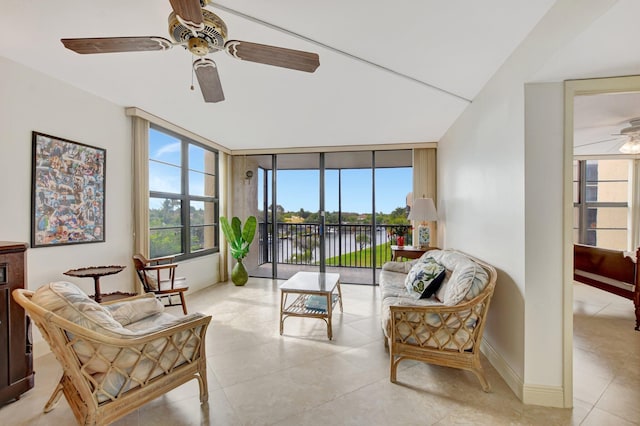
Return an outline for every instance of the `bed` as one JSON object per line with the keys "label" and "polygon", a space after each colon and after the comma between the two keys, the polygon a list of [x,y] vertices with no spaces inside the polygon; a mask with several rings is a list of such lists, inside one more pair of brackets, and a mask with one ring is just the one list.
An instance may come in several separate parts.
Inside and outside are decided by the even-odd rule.
{"label": "bed", "polygon": [[636,320],[635,330],[640,330],[640,272],[638,266],[638,260],[640,256],[640,247],[634,253],[600,248],[578,244],[574,244],[574,280],[626,298],[632,300],[634,304]]}

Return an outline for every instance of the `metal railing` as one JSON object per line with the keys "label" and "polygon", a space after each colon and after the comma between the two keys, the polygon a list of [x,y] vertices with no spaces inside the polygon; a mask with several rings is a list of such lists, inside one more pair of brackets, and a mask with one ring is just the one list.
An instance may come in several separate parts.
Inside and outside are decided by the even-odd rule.
{"label": "metal railing", "polygon": [[[324,228],[326,266],[332,266],[358,268],[370,268],[372,264],[372,251],[376,251],[376,267],[380,267],[385,262],[391,260],[391,254],[390,245],[397,243],[394,233],[403,229],[406,244],[411,244],[410,225],[376,225],[375,238],[376,247],[373,247],[373,227],[369,224],[327,224]],[[320,224],[314,223],[295,224],[278,222],[276,227],[277,249],[275,259],[272,252],[273,227],[271,223],[259,223],[258,227],[259,251],[259,264],[275,262],[286,264],[311,265],[319,264],[320,258]]]}

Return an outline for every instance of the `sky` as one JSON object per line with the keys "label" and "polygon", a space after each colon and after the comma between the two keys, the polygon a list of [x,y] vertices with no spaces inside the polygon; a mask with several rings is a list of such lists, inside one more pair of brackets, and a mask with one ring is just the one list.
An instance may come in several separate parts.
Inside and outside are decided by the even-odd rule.
{"label": "sky", "polygon": [[[149,157],[155,161],[150,162],[150,175],[149,188],[153,191],[179,193],[181,184],[180,175],[180,139],[151,128],[150,133]],[[319,170],[278,170],[277,203],[287,211],[298,211],[302,208],[313,213],[319,210]],[[397,208],[406,206],[406,198],[412,187],[412,167],[376,169],[376,212],[390,213]],[[371,169],[343,169],[341,173],[341,193],[342,203],[341,207],[343,212],[372,213],[372,176]],[[339,210],[338,170],[330,169],[325,173],[325,210],[331,212]],[[191,145],[189,156],[190,162],[189,168],[199,170],[204,168],[203,149]],[[259,171],[257,180],[259,204],[262,204],[264,174]],[[195,181],[190,184],[192,193],[200,194],[205,190],[200,183]],[[162,205],[162,200],[150,200],[150,208],[158,208]]]}
{"label": "sky", "polygon": [[[301,208],[307,211],[319,211],[319,170],[282,170],[277,172],[278,184],[277,190],[278,204],[282,206],[285,211],[297,211]],[[376,205],[374,209],[378,212],[389,213],[399,207],[405,208],[407,195],[411,192],[412,184],[412,170],[409,166],[405,168],[388,168],[376,170]],[[372,176],[371,169],[344,169],[341,174],[341,182],[342,212],[368,213],[372,212]],[[325,180],[325,211],[338,211],[338,170],[327,170]],[[263,198],[262,184],[258,184],[258,200]]]}

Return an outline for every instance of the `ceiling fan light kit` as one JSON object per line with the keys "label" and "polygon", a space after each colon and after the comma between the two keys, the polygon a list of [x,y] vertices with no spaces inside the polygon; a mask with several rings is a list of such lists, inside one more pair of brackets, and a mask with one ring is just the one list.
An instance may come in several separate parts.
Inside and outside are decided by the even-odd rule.
{"label": "ceiling fan light kit", "polygon": [[619,152],[626,154],[640,154],[640,118],[635,118],[630,121],[630,126],[625,128],[620,131],[621,135],[627,136],[628,140],[620,147]]}
{"label": "ceiling fan light kit", "polygon": [[165,38],[154,36],[130,37],[77,38],[66,38],[60,40],[66,48],[81,54],[90,54],[147,51],[167,50],[178,44],[200,58],[193,62],[193,67],[205,102],[219,102],[225,99],[215,61],[204,57],[209,54],[224,50],[233,58],[311,73],[319,67],[319,56],[314,53],[236,40],[227,40],[227,26],[219,16],[203,8],[211,1],[207,0],[169,0],[173,11],[169,16],[169,34],[173,42]]}
{"label": "ceiling fan light kit", "polygon": [[632,135],[627,142],[620,147],[620,152],[626,154],[640,154],[640,135]]}

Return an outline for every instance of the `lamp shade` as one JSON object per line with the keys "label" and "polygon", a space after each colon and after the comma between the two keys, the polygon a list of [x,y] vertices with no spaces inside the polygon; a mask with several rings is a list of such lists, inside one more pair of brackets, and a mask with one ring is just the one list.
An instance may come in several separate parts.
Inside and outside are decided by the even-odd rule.
{"label": "lamp shade", "polygon": [[640,134],[635,133],[633,134],[628,134],[628,140],[619,149],[620,153],[631,154],[640,154]]}
{"label": "lamp shade", "polygon": [[409,220],[420,222],[417,228],[418,238],[417,237],[418,246],[423,247],[428,247],[430,243],[430,228],[422,223],[428,221],[437,221],[437,212],[433,200],[430,198],[420,198],[415,199],[408,216]]}
{"label": "lamp shade", "polygon": [[432,198],[419,198],[414,200],[413,207],[412,205],[411,209],[407,219],[420,222],[427,221],[437,221],[438,218],[436,209]]}

